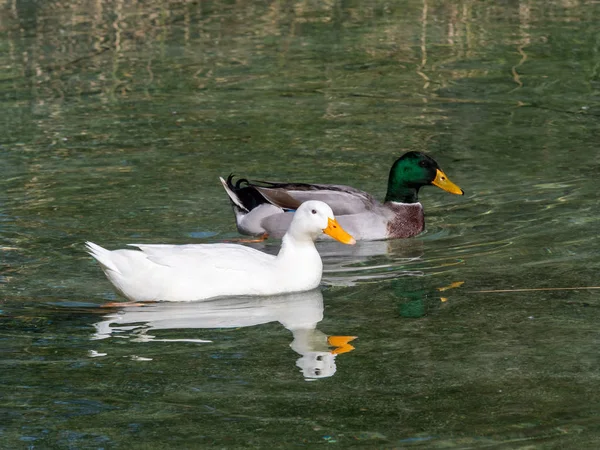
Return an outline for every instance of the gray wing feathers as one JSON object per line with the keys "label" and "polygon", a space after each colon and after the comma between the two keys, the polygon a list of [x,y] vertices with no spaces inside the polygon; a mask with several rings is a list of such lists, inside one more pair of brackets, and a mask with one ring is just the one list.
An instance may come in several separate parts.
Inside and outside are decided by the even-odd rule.
{"label": "gray wing feathers", "polygon": [[292,190],[272,188],[257,188],[262,195],[275,205],[290,209],[296,209],[302,203],[309,200],[319,200],[328,204],[336,215],[353,214],[370,210],[379,202],[370,195],[365,192],[347,186],[329,185],[315,185],[315,190]]}

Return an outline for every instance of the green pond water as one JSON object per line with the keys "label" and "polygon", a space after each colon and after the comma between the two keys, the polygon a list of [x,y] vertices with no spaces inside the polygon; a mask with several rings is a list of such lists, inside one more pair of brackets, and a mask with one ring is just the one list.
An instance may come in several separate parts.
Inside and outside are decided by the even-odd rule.
{"label": "green pond water", "polygon": [[[478,1],[152,1],[0,1],[0,449],[84,448],[489,448],[596,449],[600,441],[599,275],[600,71],[600,3],[580,0]],[[412,150],[428,152],[466,193],[462,198],[428,186],[419,194],[426,213],[427,231],[414,239],[361,243],[352,249],[333,242],[318,244],[326,265],[320,290],[272,298],[235,298],[206,302],[121,308],[102,307],[106,302],[120,301],[95,261],[84,252],[86,239],[112,249],[131,243],[210,243],[238,238],[229,201],[217,178],[231,173],[261,179],[350,184],[383,199],[389,167],[398,156]],[[274,253],[280,242],[271,240],[254,246]],[[352,342],[335,344],[337,336],[357,336]]]}

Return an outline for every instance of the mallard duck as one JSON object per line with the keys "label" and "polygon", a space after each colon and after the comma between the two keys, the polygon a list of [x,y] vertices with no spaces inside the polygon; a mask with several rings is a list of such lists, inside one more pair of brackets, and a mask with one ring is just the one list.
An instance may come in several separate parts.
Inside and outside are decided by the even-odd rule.
{"label": "mallard duck", "polygon": [[424,230],[424,217],[423,208],[418,199],[419,189],[426,185],[434,185],[453,194],[464,195],[463,190],[450,181],[434,159],[422,153],[413,151],[405,154],[395,161],[390,170],[387,192],[384,202],[380,202],[367,193],[349,186],[339,185],[253,181],[241,179],[234,183],[232,174],[226,180],[219,178],[231,200],[239,233],[257,236],[266,235],[278,238],[284,235],[292,219],[292,212],[307,200],[320,200],[326,202],[332,209],[341,225],[357,240],[376,240],[394,238],[408,238],[418,234]]}
{"label": "mallard duck", "polygon": [[120,294],[133,302],[154,301],[191,301],[223,296],[244,295],[272,295],[313,289],[319,285],[322,274],[322,262],[314,244],[317,235],[324,233],[346,244],[354,244],[355,240],[337,223],[330,207],[321,201],[308,201],[299,207],[283,240],[279,253],[275,256],[238,244],[209,244],[161,245],[131,244],[140,250],[123,249],[110,251],[90,242],[86,243],[88,252],[98,261],[109,280]]}

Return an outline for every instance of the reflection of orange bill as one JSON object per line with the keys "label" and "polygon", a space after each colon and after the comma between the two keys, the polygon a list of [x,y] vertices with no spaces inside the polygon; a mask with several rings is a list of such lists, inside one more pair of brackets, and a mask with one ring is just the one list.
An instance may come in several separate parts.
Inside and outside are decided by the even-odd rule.
{"label": "reflection of orange bill", "polygon": [[437,288],[438,291],[442,292],[450,289],[457,288],[463,285],[464,283],[464,281],[456,281],[458,282],[454,282],[447,286]]}
{"label": "reflection of orange bill", "polygon": [[335,355],[349,352],[355,349],[353,346],[348,343],[358,337],[356,336],[328,336],[328,344],[333,347],[336,347],[330,352]]}
{"label": "reflection of orange bill", "polygon": [[328,218],[328,225],[323,231],[324,233],[341,242],[345,244],[353,245],[357,242],[351,235],[347,233],[335,219]]}
{"label": "reflection of orange bill", "polygon": [[450,193],[459,195],[463,195],[465,193],[462,189],[452,182],[449,179],[443,171],[437,168],[436,172],[436,176],[432,183],[434,185]]}

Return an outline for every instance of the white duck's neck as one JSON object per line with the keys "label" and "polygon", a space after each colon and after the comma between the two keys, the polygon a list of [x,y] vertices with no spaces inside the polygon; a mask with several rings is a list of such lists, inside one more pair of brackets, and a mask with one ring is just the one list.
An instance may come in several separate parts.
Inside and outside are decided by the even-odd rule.
{"label": "white duck's neck", "polygon": [[316,248],[312,239],[297,239],[293,236],[287,234],[283,237],[281,249],[277,256],[277,265],[281,275],[280,282],[285,283],[288,291],[305,290],[309,290],[315,288],[321,283],[323,265],[321,258]]}
{"label": "white duck's neck", "polygon": [[316,251],[314,243],[318,233],[312,233],[308,231],[300,224],[294,221],[293,220],[282,240],[282,246],[280,254],[289,249],[294,249],[310,251],[311,250]]}
{"label": "white duck's neck", "polygon": [[322,273],[323,265],[319,254],[315,247],[314,240],[320,231],[318,230],[313,233],[307,230],[301,225],[293,221],[283,238],[281,248],[277,258],[277,265],[281,275],[280,282],[286,284],[286,289],[290,291],[301,290],[307,290],[315,288],[320,284]]}
{"label": "white duck's neck", "polygon": [[295,236],[288,232],[283,238],[281,248],[277,257],[278,259],[297,258],[302,257],[302,255],[309,255],[313,258],[315,254],[320,258],[316,249],[313,239],[307,236]]}

